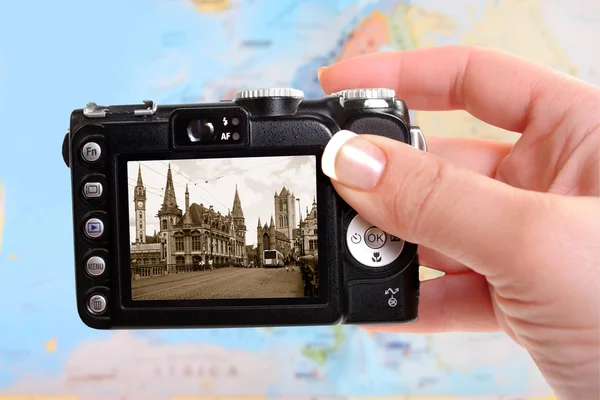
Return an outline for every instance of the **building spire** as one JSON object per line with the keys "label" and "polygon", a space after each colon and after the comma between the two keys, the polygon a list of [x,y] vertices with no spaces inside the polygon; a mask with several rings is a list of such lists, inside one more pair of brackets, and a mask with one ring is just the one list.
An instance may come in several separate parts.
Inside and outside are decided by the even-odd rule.
{"label": "building spire", "polygon": [[242,211],[241,201],[239,197],[238,188],[237,183],[236,185],[235,192],[232,210],[232,216],[235,218],[244,218],[243,209]]}
{"label": "building spire", "polygon": [[167,207],[176,208],[177,204],[175,192],[172,176],[171,167],[169,162],[167,177],[167,180],[165,190],[163,205]]}
{"label": "building spire", "polygon": [[261,221],[259,216],[258,220],[258,224],[257,227],[259,228],[263,227],[261,225]]}
{"label": "building spire", "polygon": [[188,184],[186,184],[185,199],[185,212],[187,213],[189,209],[189,195]]}
{"label": "building spire", "polygon": [[273,216],[271,216],[270,223],[270,227],[274,227],[275,226]]}
{"label": "building spire", "polygon": [[139,166],[138,172],[137,185],[139,186],[143,186],[143,183],[141,171],[141,163]]}

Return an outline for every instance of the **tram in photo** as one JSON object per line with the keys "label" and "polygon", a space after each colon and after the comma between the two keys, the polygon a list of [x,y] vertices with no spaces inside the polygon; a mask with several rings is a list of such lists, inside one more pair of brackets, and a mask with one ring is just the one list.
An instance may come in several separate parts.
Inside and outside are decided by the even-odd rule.
{"label": "tram in photo", "polygon": [[263,264],[264,268],[280,268],[284,266],[284,258],[283,254],[276,250],[264,250],[263,253]]}

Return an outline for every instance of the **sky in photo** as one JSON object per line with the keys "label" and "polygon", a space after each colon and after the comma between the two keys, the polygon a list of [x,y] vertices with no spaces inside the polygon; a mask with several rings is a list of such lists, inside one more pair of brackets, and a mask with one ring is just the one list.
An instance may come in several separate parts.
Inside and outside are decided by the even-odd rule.
{"label": "sky in photo", "polygon": [[[130,237],[135,237],[135,217],[133,205],[134,189],[137,183],[138,169],[141,165],[143,183],[146,188],[146,231],[147,235],[153,235],[154,231],[159,231],[159,222],[156,215],[162,203],[169,162],[171,167],[177,202],[183,212],[185,208],[185,189],[188,184],[190,195],[190,205],[194,203],[214,206],[214,210],[226,215],[232,208],[236,184],[238,189],[247,227],[247,245],[256,245],[256,229],[259,216],[262,224],[269,223],[271,217],[274,213],[274,193],[278,194],[284,186],[300,199],[303,218],[306,213],[306,207],[311,208],[316,191],[316,158],[312,156],[287,156],[283,157],[234,158],[223,159],[138,161],[128,163],[128,175],[130,218]],[[294,206],[298,215],[298,202]]]}

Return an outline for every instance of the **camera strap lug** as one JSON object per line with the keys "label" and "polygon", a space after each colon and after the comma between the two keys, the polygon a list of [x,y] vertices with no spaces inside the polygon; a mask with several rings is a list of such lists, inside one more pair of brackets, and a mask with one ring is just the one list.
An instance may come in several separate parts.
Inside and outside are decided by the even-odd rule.
{"label": "camera strap lug", "polygon": [[91,118],[105,118],[109,110],[109,108],[105,106],[99,106],[95,103],[93,102],[89,102],[85,107],[83,111],[83,113],[86,117]]}
{"label": "camera strap lug", "polygon": [[154,101],[150,100],[144,100],[143,102],[147,107],[143,109],[139,109],[134,111],[134,115],[137,116],[151,116],[155,114],[157,110],[158,106]]}

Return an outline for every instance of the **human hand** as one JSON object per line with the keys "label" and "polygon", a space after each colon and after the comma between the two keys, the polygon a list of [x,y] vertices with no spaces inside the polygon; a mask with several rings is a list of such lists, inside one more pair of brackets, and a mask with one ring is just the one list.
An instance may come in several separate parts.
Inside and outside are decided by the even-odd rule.
{"label": "human hand", "polygon": [[600,368],[600,89],[511,55],[479,48],[449,47],[412,51],[380,53],[350,59],[320,70],[320,81],[326,93],[357,87],[389,87],[406,102],[409,109],[436,111],[462,109],[490,124],[522,134],[516,144],[464,138],[428,137],[428,154],[384,137],[338,133],[347,140],[340,149],[328,145],[323,156],[323,168],[344,200],[373,224],[392,234],[419,245],[420,264],[446,272],[444,277],[422,283],[419,320],[411,324],[378,327],[369,329],[402,332],[493,331],[502,330],[527,350],[560,400],[598,400]]}

